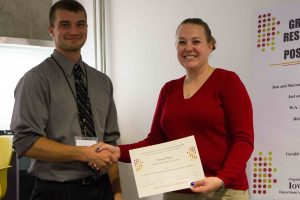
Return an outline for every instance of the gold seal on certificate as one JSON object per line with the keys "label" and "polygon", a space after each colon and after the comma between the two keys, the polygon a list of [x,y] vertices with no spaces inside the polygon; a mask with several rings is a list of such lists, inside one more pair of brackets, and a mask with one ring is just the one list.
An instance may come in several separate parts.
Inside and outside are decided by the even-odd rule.
{"label": "gold seal on certificate", "polygon": [[190,188],[191,182],[202,179],[205,177],[194,136],[190,136],[184,138],[164,143],[141,148],[130,150],[130,156],[131,158],[133,171],[137,187],[139,198],[152,195],[173,191],[188,188]]}

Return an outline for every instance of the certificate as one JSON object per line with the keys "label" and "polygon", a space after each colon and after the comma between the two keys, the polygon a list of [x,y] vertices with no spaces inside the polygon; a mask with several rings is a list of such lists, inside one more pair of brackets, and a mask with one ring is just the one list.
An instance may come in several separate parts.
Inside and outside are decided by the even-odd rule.
{"label": "certificate", "polygon": [[137,188],[139,197],[140,198],[147,196],[178,190],[192,187],[191,186],[191,182],[202,179],[205,177],[194,136],[190,136],[184,138],[164,143],[141,148],[135,149],[129,151],[132,163],[132,166]]}

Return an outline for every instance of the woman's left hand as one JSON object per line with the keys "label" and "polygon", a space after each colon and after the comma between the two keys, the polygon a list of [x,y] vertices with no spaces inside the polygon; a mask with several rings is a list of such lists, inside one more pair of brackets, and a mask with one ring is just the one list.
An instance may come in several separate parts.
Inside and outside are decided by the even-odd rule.
{"label": "woman's left hand", "polygon": [[216,191],[222,188],[223,184],[223,182],[220,178],[216,177],[207,177],[201,180],[197,181],[196,181],[190,184],[192,185],[191,190],[196,193],[206,193]]}

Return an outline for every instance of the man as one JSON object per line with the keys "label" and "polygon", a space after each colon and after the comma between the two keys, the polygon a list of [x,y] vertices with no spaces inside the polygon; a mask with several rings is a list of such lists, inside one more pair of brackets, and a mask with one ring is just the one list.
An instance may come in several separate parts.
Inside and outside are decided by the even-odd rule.
{"label": "man", "polygon": [[[85,43],[87,35],[87,18],[85,9],[79,2],[67,0],[62,0],[55,3],[50,10],[49,17],[50,23],[48,31],[53,38],[56,48],[51,56],[25,74],[20,80],[15,90],[15,102],[11,124],[11,128],[14,133],[14,145],[19,157],[25,156],[33,158],[28,172],[37,178],[31,197],[32,200],[79,200],[83,199],[96,200],[105,200],[122,199],[117,164],[120,153],[119,148],[113,146],[120,137],[117,121],[117,115],[112,92],[112,83],[106,75],[89,66],[81,60],[81,48]],[[107,174],[110,170],[112,177],[112,187]]]}

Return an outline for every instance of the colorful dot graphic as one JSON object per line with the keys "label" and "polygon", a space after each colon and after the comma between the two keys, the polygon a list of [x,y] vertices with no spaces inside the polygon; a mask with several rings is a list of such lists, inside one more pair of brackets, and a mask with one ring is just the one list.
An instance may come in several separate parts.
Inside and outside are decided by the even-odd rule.
{"label": "colorful dot graphic", "polygon": [[257,48],[261,49],[262,52],[264,52],[268,49],[270,49],[272,51],[276,50],[275,49],[275,39],[277,35],[280,35],[280,31],[277,31],[276,29],[279,24],[280,26],[280,21],[276,21],[276,17],[273,17],[271,13],[264,13],[266,14],[262,14],[258,15],[257,20]]}
{"label": "colorful dot graphic", "polygon": [[187,152],[188,157],[192,160],[194,160],[198,158],[196,151],[196,148],[194,147],[190,147],[188,151]]}
{"label": "colorful dot graphic", "polygon": [[268,155],[266,156],[263,155],[263,152],[258,152],[258,155],[253,158],[253,163],[252,170],[253,168],[252,177],[252,183],[253,181],[252,189],[252,193],[258,195],[262,195],[267,194],[268,190],[272,189],[273,184],[277,184],[277,179],[273,177],[274,173],[278,172],[277,171],[277,168],[272,167],[272,152],[268,152]]}
{"label": "colorful dot graphic", "polygon": [[138,159],[134,159],[134,163],[135,169],[137,172],[141,171],[141,170],[143,167],[144,162],[142,160]]}

